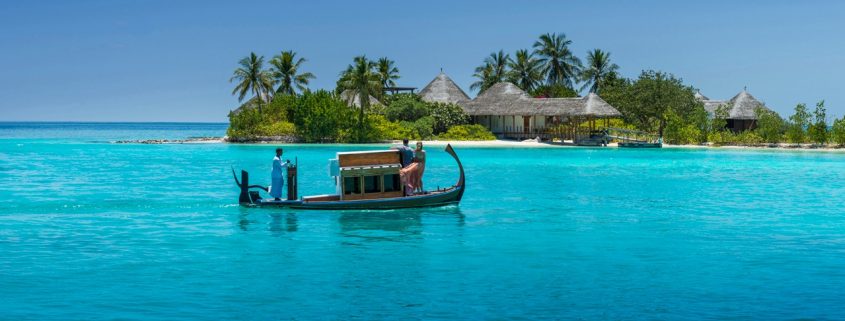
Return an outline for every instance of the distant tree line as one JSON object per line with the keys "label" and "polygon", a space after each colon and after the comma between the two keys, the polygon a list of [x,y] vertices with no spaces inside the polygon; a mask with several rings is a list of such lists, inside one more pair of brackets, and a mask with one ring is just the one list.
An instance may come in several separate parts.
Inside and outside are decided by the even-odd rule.
{"label": "distant tree line", "polygon": [[[532,49],[518,49],[513,56],[500,50],[487,56],[473,74],[475,79],[470,88],[482,92],[498,82],[509,81],[536,97],[577,97],[579,92],[596,93],[622,113],[621,120],[612,122],[616,126],[658,133],[669,144],[741,144],[748,145],[780,143],[824,145],[829,144],[845,145],[845,117],[828,122],[824,101],[820,100],[812,114],[803,103],[795,107],[794,114],[785,119],[773,111],[762,109],[756,111],[757,121],[755,129],[736,133],[727,129],[728,106],[720,106],[713,114],[706,111],[702,102],[695,98],[695,89],[672,74],[653,70],[642,71],[636,78],[624,78],[618,72],[619,66],[611,61],[609,52],[596,49],[587,52],[585,65],[570,49],[572,42],[562,33],[548,33],[540,36],[533,44]],[[385,56],[373,61],[364,56],[358,56],[339,74],[335,90],[311,92],[307,86],[316,76],[301,70],[306,60],[292,51],[283,51],[269,60],[269,68],[264,68],[264,57],[252,53],[240,60],[230,81],[236,83],[233,93],[242,101],[248,96],[253,96],[230,116],[229,136],[247,137],[288,135],[307,142],[366,142],[406,138],[494,139],[482,125],[469,125],[469,118],[458,105],[422,102],[417,95],[386,95],[383,89],[394,85],[400,77],[396,63]],[[346,91],[348,100],[358,98],[355,109],[348,106],[350,102],[340,97]],[[382,105],[370,101],[371,96],[381,101]]]}
{"label": "distant tree line", "polygon": [[[326,143],[331,142],[374,142],[407,138],[416,139],[429,139],[440,137],[456,140],[479,140],[496,139],[482,125],[469,125],[469,118],[460,106],[453,104],[423,102],[416,94],[385,95],[383,88],[393,86],[400,77],[395,62],[385,57],[373,61],[364,56],[355,57],[350,65],[340,73],[336,89],[331,92],[323,90],[311,92],[306,85],[316,76],[308,72],[299,72],[306,60],[297,57],[294,51],[284,51],[271,59],[269,69],[263,69],[264,57],[253,53],[240,60],[230,81],[236,83],[233,93],[242,101],[249,93],[254,96],[237,109],[229,114],[230,124],[226,134],[235,141],[247,141],[260,138],[276,138],[306,142]],[[370,101],[371,96],[381,100],[383,105]],[[357,108],[350,106],[358,96]]]}

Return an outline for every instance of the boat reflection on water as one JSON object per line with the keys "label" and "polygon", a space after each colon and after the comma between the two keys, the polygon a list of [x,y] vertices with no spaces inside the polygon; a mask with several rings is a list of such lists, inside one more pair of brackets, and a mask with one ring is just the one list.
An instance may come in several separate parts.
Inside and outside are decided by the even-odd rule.
{"label": "boat reflection on water", "polygon": [[454,221],[448,225],[463,227],[465,223],[464,216],[458,206],[450,206],[440,208],[410,209],[383,211],[346,211],[341,213],[338,219],[340,226],[339,234],[347,239],[345,244],[355,245],[359,242],[377,242],[381,241],[396,242],[412,242],[422,239],[424,225],[423,220],[430,224],[444,225],[446,221]]}
{"label": "boat reflection on water", "polygon": [[279,236],[284,232],[296,232],[298,228],[297,227],[297,218],[295,213],[270,213],[271,219],[269,225],[269,229],[271,233],[275,236]]}
{"label": "boat reflection on water", "polygon": [[[462,228],[465,224],[465,217],[458,206],[448,206],[437,208],[428,208],[368,211],[337,211],[339,228],[339,234],[348,242],[354,243],[375,241],[406,242],[422,239],[424,225],[435,226],[439,228],[452,226]],[[296,210],[282,211],[268,209],[256,211],[241,207],[235,224],[242,232],[258,232],[267,231],[273,236],[279,236],[299,231],[300,219]],[[330,215],[322,218],[307,216],[308,226],[313,227],[326,224],[325,219],[329,219]],[[464,233],[460,230],[448,232],[458,237]]]}
{"label": "boat reflection on water", "polygon": [[280,236],[285,233],[291,233],[298,231],[298,220],[295,212],[289,212],[267,211],[266,216],[262,215],[255,215],[260,213],[246,211],[242,209],[239,214],[237,225],[244,232],[260,230],[267,230],[274,236]]}

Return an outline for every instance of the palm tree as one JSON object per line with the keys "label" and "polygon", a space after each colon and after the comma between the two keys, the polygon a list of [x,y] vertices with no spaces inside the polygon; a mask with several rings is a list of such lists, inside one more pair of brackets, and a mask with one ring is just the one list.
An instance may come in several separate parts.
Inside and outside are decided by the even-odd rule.
{"label": "palm tree", "polygon": [[400,78],[399,71],[397,67],[395,67],[395,62],[391,60],[386,57],[381,57],[377,62],[377,67],[378,73],[381,79],[381,84],[382,88],[391,87],[395,86],[395,80]]}
{"label": "palm tree", "polygon": [[296,90],[303,91],[307,90],[307,86],[310,80],[316,78],[313,74],[309,72],[298,74],[298,70],[307,60],[304,58],[296,58],[296,52],[292,51],[282,51],[280,55],[275,56],[270,60],[272,76],[279,85],[275,93],[292,95],[296,94]]}
{"label": "palm tree", "polygon": [[565,34],[548,33],[540,36],[533,46],[537,55],[541,57],[540,61],[544,64],[544,73],[547,79],[547,84],[552,85],[564,85],[570,88],[574,88],[580,74],[581,62],[578,58],[574,56],[568,46],[573,42],[567,39]]}
{"label": "palm tree", "polygon": [[533,54],[528,52],[528,50],[523,49],[517,51],[515,55],[516,59],[508,61],[508,66],[510,70],[508,73],[508,80],[527,92],[531,92],[542,83],[543,79],[542,66],[540,61],[535,58]]}
{"label": "palm tree", "polygon": [[368,59],[364,56],[359,56],[354,58],[353,64],[350,64],[342,74],[339,82],[344,89],[352,90],[352,99],[357,95],[360,100],[359,124],[358,139],[359,143],[363,141],[364,127],[364,114],[370,103],[369,98],[372,93],[378,93],[381,89],[381,77],[375,70],[376,64]]}
{"label": "palm tree", "polygon": [[484,60],[484,64],[476,68],[473,76],[480,79],[469,86],[473,90],[478,89],[480,93],[499,82],[505,81],[507,76],[507,64],[511,57],[502,50],[492,53]]}
{"label": "palm tree", "polygon": [[264,56],[258,56],[252,51],[249,56],[242,58],[239,62],[240,67],[235,70],[232,77],[230,78],[230,82],[239,81],[232,93],[233,95],[237,93],[239,102],[243,100],[247,93],[253,92],[257,100],[259,112],[261,112],[261,102],[269,100],[273,84],[273,80],[269,71],[263,69]]}
{"label": "palm tree", "polygon": [[618,70],[619,66],[610,62],[610,53],[595,48],[593,51],[588,52],[587,59],[587,68],[582,72],[581,79],[585,84],[581,87],[581,91],[589,87],[589,92],[598,94],[605,84],[609,76],[613,74]]}
{"label": "palm tree", "polygon": [[492,79],[493,67],[494,66],[486,64],[476,67],[473,77],[479,79],[470,85],[470,90],[478,90],[479,94],[486,90],[495,83]]}

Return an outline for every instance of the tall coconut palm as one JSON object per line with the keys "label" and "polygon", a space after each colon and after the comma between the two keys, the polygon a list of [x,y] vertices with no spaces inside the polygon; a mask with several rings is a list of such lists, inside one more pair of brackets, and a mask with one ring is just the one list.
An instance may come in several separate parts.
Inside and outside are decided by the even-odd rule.
{"label": "tall coconut palm", "polygon": [[306,90],[308,84],[311,79],[315,79],[315,77],[311,72],[298,73],[300,68],[307,60],[304,58],[296,58],[296,52],[292,51],[282,51],[280,54],[275,56],[270,60],[272,76],[279,85],[275,93],[292,95],[296,94],[297,90],[301,92]]}
{"label": "tall coconut palm", "polygon": [[243,100],[247,93],[252,92],[257,99],[259,113],[261,110],[261,101],[268,102],[270,98],[270,91],[272,90],[273,80],[270,72],[263,69],[264,56],[258,56],[252,51],[249,56],[242,58],[239,62],[240,67],[235,70],[232,77],[230,78],[230,82],[239,81],[232,93],[233,95],[238,94],[238,98],[239,102]]}
{"label": "tall coconut palm", "polygon": [[368,59],[364,56],[359,56],[354,58],[353,64],[350,64],[345,71],[341,73],[341,78],[339,82],[344,89],[352,90],[352,99],[357,95],[360,100],[359,127],[358,134],[358,141],[362,143],[364,132],[364,119],[365,111],[369,106],[370,102],[369,100],[370,94],[381,92],[381,78],[376,69],[376,64]]}
{"label": "tall coconut palm", "polygon": [[530,92],[539,86],[543,82],[542,64],[539,60],[535,58],[533,54],[528,52],[528,50],[523,49],[517,51],[515,54],[516,60],[508,60],[508,66],[510,70],[508,73],[508,81],[512,82],[525,91]]}
{"label": "tall coconut palm", "polygon": [[480,79],[469,86],[473,90],[479,90],[480,93],[499,82],[505,81],[507,76],[507,64],[510,59],[509,55],[500,50],[500,51],[492,53],[484,60],[484,64],[476,68],[473,76]]}
{"label": "tall coconut palm", "polygon": [[496,82],[492,80],[493,66],[488,64],[484,64],[476,68],[473,77],[479,79],[470,85],[470,90],[478,90],[479,94],[483,92],[490,87]]}
{"label": "tall coconut palm", "polygon": [[609,76],[617,72],[619,66],[610,62],[610,53],[597,49],[588,52],[587,59],[587,67],[582,71],[581,79],[584,83],[580,91],[589,88],[589,92],[599,94]]}
{"label": "tall coconut palm", "polygon": [[391,60],[386,57],[381,57],[377,62],[377,70],[379,75],[381,79],[381,84],[382,88],[391,87],[396,86],[395,80],[400,78],[399,71],[397,67],[395,67],[395,62]]}
{"label": "tall coconut palm", "polygon": [[581,61],[573,54],[569,48],[573,41],[566,39],[565,34],[548,33],[540,36],[538,40],[533,44],[535,54],[539,56],[543,66],[548,85],[564,85],[572,89],[580,76]]}

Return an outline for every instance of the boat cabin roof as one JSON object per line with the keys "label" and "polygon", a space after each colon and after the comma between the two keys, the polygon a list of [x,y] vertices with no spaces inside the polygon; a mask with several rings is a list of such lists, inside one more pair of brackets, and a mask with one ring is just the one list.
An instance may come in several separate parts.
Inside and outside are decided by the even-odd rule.
{"label": "boat cabin roof", "polygon": [[375,151],[347,152],[337,153],[338,164],[340,168],[351,167],[372,166],[401,164],[401,157],[398,150],[379,150]]}

